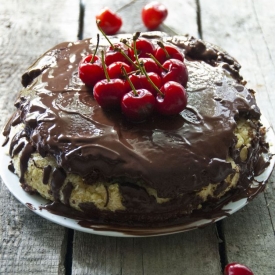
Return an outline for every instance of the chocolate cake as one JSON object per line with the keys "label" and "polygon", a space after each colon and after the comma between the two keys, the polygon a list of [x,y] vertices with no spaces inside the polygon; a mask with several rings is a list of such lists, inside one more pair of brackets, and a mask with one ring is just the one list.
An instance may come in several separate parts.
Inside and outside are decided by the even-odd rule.
{"label": "chocolate cake", "polygon": [[[267,149],[264,139],[265,131],[260,122],[261,113],[255,101],[254,91],[245,87],[245,82],[239,74],[240,66],[237,61],[224,51],[213,45],[190,36],[177,36],[171,37],[161,32],[147,32],[140,36],[153,42],[156,47],[158,41],[176,48],[183,54],[189,77],[186,89],[188,100],[186,108],[177,115],[165,116],[155,113],[144,121],[138,123],[130,121],[118,110],[106,110],[100,107],[94,98],[92,88],[85,85],[80,79],[78,73],[78,66],[83,57],[95,50],[96,38],[59,44],[41,56],[22,76],[23,88],[15,102],[16,110],[7,124],[3,133],[9,148],[13,168],[24,190],[31,193],[37,193],[58,205],[62,204],[81,212],[84,217],[106,224],[115,224],[133,226],[142,226],[169,225],[212,203],[218,202],[238,190],[244,191],[249,188],[253,178],[267,164],[262,162],[261,154]],[[111,37],[113,43],[119,42],[122,37],[131,43],[132,35],[125,34]],[[99,44],[103,50],[110,46],[105,38],[101,36]]]}

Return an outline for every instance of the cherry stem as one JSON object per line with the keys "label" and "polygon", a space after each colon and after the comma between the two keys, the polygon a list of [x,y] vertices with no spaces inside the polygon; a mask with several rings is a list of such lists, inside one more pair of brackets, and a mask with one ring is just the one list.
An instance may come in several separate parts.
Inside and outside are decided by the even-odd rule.
{"label": "cherry stem", "polygon": [[135,64],[133,60],[126,54],[125,53],[124,51],[117,47],[115,47],[114,50],[117,51],[123,55],[123,57],[125,57],[129,63],[130,62],[137,70],[139,68],[137,64]]}
{"label": "cherry stem", "polygon": [[157,43],[163,50],[164,51],[167,58],[170,58],[170,56],[167,50],[164,45],[161,41],[158,41]]}
{"label": "cherry stem", "polygon": [[94,59],[99,46],[99,34],[97,34],[97,42],[96,47],[94,53],[90,62],[91,63],[93,64],[94,63]]}
{"label": "cherry stem", "polygon": [[148,81],[154,88],[157,92],[157,93],[163,97],[164,97],[164,95],[160,90],[150,78],[146,71],[144,67],[144,64],[141,60],[140,64],[140,68],[143,73],[146,77]]}
{"label": "cherry stem", "polygon": [[129,75],[138,74],[136,75],[140,74],[141,70],[140,72],[140,69],[137,69],[137,70],[129,72],[128,74],[127,72],[128,77]]}
{"label": "cherry stem", "polygon": [[113,44],[112,43],[108,37],[105,33],[100,26],[100,20],[96,20],[96,23],[99,30],[103,35],[106,39],[112,48],[114,48]]}
{"label": "cherry stem", "polygon": [[117,51],[123,55],[127,60],[128,61],[136,68],[138,69],[138,67],[128,55],[126,55],[124,51],[119,48],[114,46],[108,37],[105,33],[100,26],[100,20],[97,20],[96,23],[98,28],[103,35],[106,39],[110,45],[113,49],[115,51]]}
{"label": "cherry stem", "polygon": [[164,67],[163,66],[155,57],[154,55],[150,53],[150,54],[147,55],[151,57],[149,58],[152,58],[159,67],[166,72],[170,71]]}
{"label": "cherry stem", "polygon": [[140,32],[136,32],[133,36],[134,53],[134,54],[137,64],[137,66],[140,70],[142,75],[143,74],[144,74],[139,61],[137,51],[136,45],[136,41],[140,35]]}
{"label": "cherry stem", "polygon": [[135,49],[130,45],[128,44],[126,39],[122,39],[119,41],[129,48],[133,50]]}
{"label": "cherry stem", "polygon": [[127,80],[131,87],[134,95],[135,96],[137,97],[138,95],[138,93],[132,82],[129,78],[125,69],[124,66],[121,66],[121,70],[126,80]]}
{"label": "cherry stem", "polygon": [[108,82],[110,82],[110,77],[107,71],[106,65],[104,59],[104,52],[102,49],[101,54],[102,61],[102,65],[104,72],[105,76]]}

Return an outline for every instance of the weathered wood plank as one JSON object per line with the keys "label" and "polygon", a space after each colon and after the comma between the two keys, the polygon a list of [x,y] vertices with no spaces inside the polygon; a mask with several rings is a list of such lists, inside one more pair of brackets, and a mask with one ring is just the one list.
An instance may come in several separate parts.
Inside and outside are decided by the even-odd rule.
{"label": "weathered wood plank", "polygon": [[[248,87],[251,87],[257,91],[258,103],[263,113],[268,119],[274,128],[274,96],[273,88],[275,84],[275,75],[274,54],[275,42],[272,36],[275,25],[273,19],[275,15],[274,7],[274,1],[237,1],[203,0],[201,4],[202,30],[203,38],[220,46],[226,50],[242,64],[242,73],[248,82]],[[229,262],[234,261],[241,262],[249,265],[256,274],[275,274],[275,266],[273,262],[275,248],[274,229],[274,218],[275,214],[272,207],[272,201],[274,204],[274,187],[270,184],[267,190],[242,210],[224,221],[224,232],[225,236],[227,257]],[[274,182],[274,172],[272,178]],[[268,203],[271,207],[267,208]]]}
{"label": "weathered wood plank", "polygon": [[[0,127],[2,128],[8,117],[14,109],[13,103],[17,93],[21,88],[20,80],[22,72],[40,55],[55,44],[67,40],[76,40],[78,28],[78,1],[56,1],[52,0],[42,1],[19,1],[14,0],[8,1],[0,0],[0,112]],[[67,230],[37,216],[16,200],[7,190],[0,179],[0,274],[65,274],[64,266],[67,238]]]}
{"label": "weathered wood plank", "polygon": [[[244,77],[248,82],[248,86],[257,91],[258,102],[262,110],[263,114],[267,117],[274,128],[275,123],[274,121],[275,95],[272,88],[275,86],[274,41],[271,37],[275,24],[273,19],[274,17],[273,1],[252,1],[248,0],[239,2],[237,1],[217,1],[214,2],[210,1],[201,1],[201,14],[202,20],[203,38],[222,47],[239,61],[242,66],[242,73]],[[224,7],[222,10],[220,7]]]}
{"label": "weathered wood plank", "polygon": [[229,262],[234,262],[234,261],[246,264],[253,270],[254,274],[261,274],[270,275],[275,273],[274,256],[275,251],[274,238],[274,231],[266,205],[266,201],[263,194],[260,194],[257,198],[243,209],[224,221],[224,227],[225,241],[227,257]]}
{"label": "weathered wood plank", "polygon": [[[137,274],[159,274],[183,274],[187,275],[200,274],[211,274],[216,275],[221,273],[220,261],[218,247],[218,240],[216,236],[215,226],[214,225],[201,230],[168,236],[134,239],[136,238],[114,238],[91,235],[75,232],[74,238],[73,261],[72,270],[74,274]],[[104,0],[96,3],[86,2],[85,13],[84,37],[94,36],[98,32],[95,23],[95,15],[102,7],[107,6],[113,10],[118,10],[118,14],[122,17],[124,22],[121,32],[147,31],[141,22],[140,13],[142,7],[147,1],[117,1],[113,2]],[[160,29],[171,34],[177,33],[181,34],[190,33],[196,36],[198,35],[198,30],[196,12],[196,1],[179,1],[170,1],[168,7],[170,15]]]}
{"label": "weathered wood plank", "polygon": [[[147,31],[146,27],[142,24],[141,13],[142,7],[150,1],[142,0],[135,0],[129,1],[121,0],[113,1],[103,0],[95,3],[87,1],[85,5],[84,37],[88,37],[95,36],[98,32],[95,22],[95,15],[103,8],[107,6],[113,11],[117,11],[117,14],[123,19],[123,24],[120,33],[133,33],[137,31]],[[166,32],[170,34],[184,34],[188,33],[195,36],[198,36],[196,1],[192,0],[188,1],[173,0],[168,3],[164,2],[168,9],[168,16],[164,23],[160,26],[158,30]]]}
{"label": "weathered wood plank", "polygon": [[123,274],[140,275],[163,274],[179,275],[183,274],[187,275],[202,274],[216,275],[221,274],[218,251],[218,241],[214,225],[201,230],[197,230],[168,236],[144,238],[123,238],[105,237],[80,233],[75,232],[73,266],[73,274],[92,274],[96,275]]}

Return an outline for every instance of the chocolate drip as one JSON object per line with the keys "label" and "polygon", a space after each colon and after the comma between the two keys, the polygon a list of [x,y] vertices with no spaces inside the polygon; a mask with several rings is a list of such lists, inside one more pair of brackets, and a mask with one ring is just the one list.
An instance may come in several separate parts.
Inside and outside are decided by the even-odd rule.
{"label": "chocolate drip", "polygon": [[23,140],[22,142],[18,144],[18,145],[14,147],[13,154],[12,153],[13,156],[16,155],[21,152],[21,151],[24,147],[25,146],[25,142]]}
{"label": "chocolate drip", "polygon": [[108,205],[109,201],[109,191],[108,187],[104,185],[106,192],[106,201],[104,207],[106,207]]}
{"label": "chocolate drip", "polygon": [[[9,152],[9,153],[12,157],[14,154],[14,149],[15,147],[18,143],[21,138],[27,137],[27,136],[24,130],[19,132],[12,138],[10,145]],[[16,151],[18,151],[17,149]]]}
{"label": "chocolate drip", "polygon": [[46,184],[44,185],[48,184],[50,176],[52,169],[53,168],[49,165],[43,168],[43,178],[42,180],[43,184]]}
{"label": "chocolate drip", "polygon": [[2,144],[2,148],[3,147],[9,142],[9,137],[7,136]]}
{"label": "chocolate drip", "polygon": [[70,182],[68,182],[62,190],[63,197],[63,201],[65,205],[70,205],[70,198],[72,191],[74,188],[73,184]]}
{"label": "chocolate drip", "polygon": [[35,151],[35,147],[34,147],[29,143],[28,142],[22,151],[22,153],[20,157],[20,173],[21,171],[20,180],[19,178],[20,183],[25,183],[25,179],[24,177],[25,173],[27,170],[28,166],[28,162],[30,158],[32,153]]}
{"label": "chocolate drip", "polygon": [[50,187],[51,187],[52,194],[54,198],[55,201],[58,201],[60,196],[59,192],[63,184],[65,179],[66,179],[66,175],[65,171],[61,168],[55,168],[52,174],[52,178]]}
{"label": "chocolate drip", "polygon": [[11,127],[14,122],[14,121],[18,120],[15,118],[19,115],[18,114],[17,112],[14,112],[12,116],[11,116],[9,120],[5,126],[3,130],[3,135],[7,137],[9,135],[11,128]]}
{"label": "chocolate drip", "polygon": [[28,86],[33,80],[34,79],[41,74],[42,70],[38,69],[32,69],[34,70],[30,70],[24,74],[22,76],[21,82],[24,87]]}
{"label": "chocolate drip", "polygon": [[11,160],[8,166],[8,168],[13,174],[15,171],[14,165],[12,161]]}

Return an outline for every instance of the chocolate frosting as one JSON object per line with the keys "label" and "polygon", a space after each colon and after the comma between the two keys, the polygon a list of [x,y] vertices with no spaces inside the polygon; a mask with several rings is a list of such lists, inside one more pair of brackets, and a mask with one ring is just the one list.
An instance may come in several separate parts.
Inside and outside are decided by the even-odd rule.
{"label": "chocolate frosting", "polygon": [[[223,181],[232,171],[231,164],[226,161],[229,151],[232,156],[239,155],[234,147],[236,140],[234,130],[239,116],[252,119],[260,119],[260,112],[255,102],[253,91],[246,89],[242,83],[242,78],[239,74],[240,65],[225,52],[214,46],[192,37],[184,36],[170,37],[158,32],[141,34],[155,43],[159,40],[177,46],[185,56],[185,61],[189,74],[189,80],[187,85],[188,99],[188,107],[177,116],[166,117],[156,114],[143,123],[131,123],[118,111],[104,111],[93,98],[92,90],[85,86],[78,77],[78,65],[83,56],[93,52],[97,39],[89,39],[72,43],[66,42],[54,47],[37,60],[22,76],[23,89],[16,103],[19,112],[10,123],[16,124],[14,120],[24,122],[26,126],[25,130],[31,144],[28,149],[29,154],[35,148],[43,156],[50,154],[56,158],[58,165],[64,169],[64,173],[75,173],[87,179],[92,172],[96,171],[107,180],[119,180],[129,182],[139,181],[157,190],[159,197],[176,197],[180,194],[193,192],[209,184]],[[248,178],[253,174],[253,165],[249,165],[249,171],[242,175]],[[107,41],[102,37],[100,43],[102,48],[109,46]],[[118,42],[121,36],[111,38],[113,42]],[[131,39],[131,35],[121,35],[125,38]],[[7,127],[4,134],[9,135]]]}

